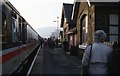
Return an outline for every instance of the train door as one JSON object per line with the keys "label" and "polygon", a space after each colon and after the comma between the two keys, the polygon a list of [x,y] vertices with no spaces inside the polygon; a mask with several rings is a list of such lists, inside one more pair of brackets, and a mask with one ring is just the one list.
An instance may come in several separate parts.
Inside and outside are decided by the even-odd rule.
{"label": "train door", "polygon": [[[18,34],[17,32],[18,36],[18,41],[19,39],[18,44],[19,42],[18,47],[19,49],[22,48],[22,20],[21,16],[18,16],[18,29],[17,27]],[[23,55],[19,54],[17,56],[17,58],[18,62],[17,60],[18,63],[21,62],[23,57],[21,56]],[[19,53],[21,50],[19,50],[19,52],[17,53]],[[18,64],[16,65],[20,66]]]}

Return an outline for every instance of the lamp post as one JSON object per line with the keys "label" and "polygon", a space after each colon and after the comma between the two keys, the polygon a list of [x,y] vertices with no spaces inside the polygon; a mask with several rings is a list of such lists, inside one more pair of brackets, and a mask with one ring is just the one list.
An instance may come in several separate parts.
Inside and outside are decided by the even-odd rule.
{"label": "lamp post", "polygon": [[56,18],[58,19],[52,22],[57,22],[57,32],[59,29],[59,17]]}
{"label": "lamp post", "polygon": [[57,40],[59,37],[59,17],[56,18],[58,19],[52,22],[57,22]]}

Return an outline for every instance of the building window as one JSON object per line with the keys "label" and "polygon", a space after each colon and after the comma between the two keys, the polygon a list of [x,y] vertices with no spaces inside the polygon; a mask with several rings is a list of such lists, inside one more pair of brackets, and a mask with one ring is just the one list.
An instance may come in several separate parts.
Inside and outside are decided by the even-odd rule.
{"label": "building window", "polygon": [[116,35],[110,35],[110,42],[118,42],[118,36]]}
{"label": "building window", "polygon": [[110,24],[111,25],[118,25],[118,15],[114,14],[110,14],[109,18]]}
{"label": "building window", "polygon": [[118,27],[119,29],[118,25],[119,23],[118,19],[118,15],[116,14],[110,14],[109,17],[109,26],[110,24],[109,29],[109,41],[112,42],[118,42],[118,38],[119,32],[117,31],[119,31]]}
{"label": "building window", "polygon": [[110,26],[109,30],[110,28],[110,34],[114,34],[118,35],[118,26],[114,27],[116,26]]}

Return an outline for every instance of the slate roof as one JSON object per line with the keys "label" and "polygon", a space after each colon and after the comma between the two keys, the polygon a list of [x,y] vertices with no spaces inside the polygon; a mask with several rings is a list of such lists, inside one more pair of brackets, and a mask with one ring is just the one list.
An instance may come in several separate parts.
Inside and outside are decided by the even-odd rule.
{"label": "slate roof", "polygon": [[63,6],[62,13],[63,11],[62,16],[61,27],[63,27],[63,21],[65,17],[67,21],[69,23],[70,23],[72,14],[73,8],[73,4],[63,3]]}
{"label": "slate roof", "polygon": [[65,16],[68,22],[70,22],[72,14],[73,6],[73,4],[69,4],[63,3],[64,11]]}

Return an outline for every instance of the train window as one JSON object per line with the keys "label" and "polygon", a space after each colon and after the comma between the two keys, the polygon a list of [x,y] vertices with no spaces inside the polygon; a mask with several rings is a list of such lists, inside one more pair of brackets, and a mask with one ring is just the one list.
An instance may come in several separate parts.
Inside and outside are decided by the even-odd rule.
{"label": "train window", "polygon": [[27,41],[28,43],[33,42],[35,42],[37,40],[37,36],[38,36],[34,30],[32,29],[33,28],[28,25],[27,28]]}
{"label": "train window", "polygon": [[22,41],[22,22],[20,17],[19,19],[19,39],[21,43]]}
{"label": "train window", "polygon": [[17,16],[13,10],[12,13],[12,18],[13,16],[16,20],[17,18]]}
{"label": "train window", "polygon": [[22,42],[23,44],[27,43],[27,35],[26,37],[27,33],[27,25],[24,19],[22,21]]}
{"label": "train window", "polygon": [[12,39],[13,43],[17,42],[18,41],[17,34],[17,23],[16,19],[12,17]]}
{"label": "train window", "polygon": [[29,43],[31,39],[32,34],[31,31],[30,27],[27,25],[27,42]]}
{"label": "train window", "polygon": [[7,19],[6,15],[2,10],[2,41],[3,49],[6,48],[7,38]]}

